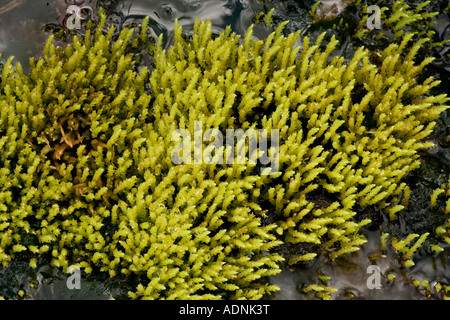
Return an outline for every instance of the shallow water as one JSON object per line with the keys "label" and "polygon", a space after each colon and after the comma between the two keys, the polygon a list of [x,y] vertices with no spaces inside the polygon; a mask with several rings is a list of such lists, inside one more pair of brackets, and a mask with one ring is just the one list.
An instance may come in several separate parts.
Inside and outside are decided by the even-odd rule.
{"label": "shallow water", "polygon": [[[3,62],[11,55],[28,70],[28,57],[39,57],[46,39],[51,32],[67,29],[67,7],[76,2],[91,7],[95,12],[102,5],[108,14],[109,22],[119,29],[131,23],[140,23],[145,16],[150,16],[150,27],[154,36],[164,35],[166,47],[170,45],[175,18],[179,20],[185,32],[189,33],[196,18],[212,20],[214,33],[220,33],[229,24],[237,34],[243,34],[253,22],[257,13],[275,8],[273,18],[274,24],[287,19],[292,22],[285,29],[289,32],[301,30],[302,35],[315,37],[326,29],[331,34],[337,34],[341,42],[335,53],[348,57],[354,52],[349,35],[339,33],[326,24],[321,28],[312,27],[311,20],[306,16],[314,1],[301,2],[292,0],[279,1],[237,0],[137,0],[115,1],[88,1],[0,0],[0,50]],[[317,277],[320,272],[332,278],[325,283],[340,290],[331,297],[338,299],[424,299],[424,292],[414,286],[412,280],[436,280],[450,285],[450,245],[440,244],[446,250],[438,254],[419,253],[414,259],[416,266],[406,269],[400,266],[394,250],[387,250],[386,257],[375,260],[381,271],[381,289],[368,289],[367,282],[368,276],[367,267],[375,263],[368,258],[372,254],[380,254],[380,231],[370,227],[364,230],[369,241],[360,250],[330,265],[321,258],[305,266],[283,266],[283,272],[271,278],[271,283],[279,285],[282,290],[268,298],[279,299],[300,299],[315,298],[300,292],[304,284],[317,283]],[[127,288],[123,285],[125,280],[91,275],[83,275],[81,290],[68,290],[66,284],[68,275],[42,261],[34,271],[25,263],[18,261],[0,271],[0,295],[13,298],[19,289],[26,289],[28,299],[108,299],[112,297],[126,297]],[[445,112],[439,121],[439,126],[431,138],[437,143],[434,148],[423,152],[424,166],[408,178],[414,182],[412,205],[403,214],[397,225],[390,227],[394,233],[403,234],[420,231],[421,225],[424,229],[431,213],[427,203],[433,189],[447,181],[450,171],[450,143],[446,140],[450,133],[450,112]],[[435,61],[434,75],[441,80],[449,79],[450,68],[449,61],[445,56],[450,50],[449,46],[437,50],[436,54],[443,59]],[[441,39],[450,39],[450,17],[446,14],[441,14],[436,17],[437,24],[434,28]],[[333,0],[323,0],[324,6],[340,12],[345,9],[345,1]],[[255,37],[264,38],[270,30],[259,24],[255,29]],[[450,94],[450,86],[444,82],[439,89]],[[388,273],[396,276],[394,281],[387,281]],[[291,250],[287,247],[280,250]]]}
{"label": "shallow water", "polygon": [[[385,253],[386,257],[377,259],[375,263],[369,259],[369,255],[381,253],[380,231],[365,231],[368,241],[360,250],[331,264],[319,259],[312,264],[305,267],[285,267],[282,273],[272,278],[272,283],[276,284],[282,289],[273,295],[272,299],[294,300],[312,298],[311,295],[305,295],[301,290],[304,286],[314,283],[320,283],[317,279],[317,274],[323,274],[329,276],[330,280],[326,281],[326,285],[338,289],[336,293],[331,294],[332,299],[377,299],[388,300],[425,299],[424,294],[412,284],[412,280],[426,280],[435,279],[445,283],[449,283],[450,277],[448,270],[450,266],[449,245],[445,246],[445,251],[433,257],[425,256],[415,260],[416,266],[406,269],[399,264],[395,252],[391,249]],[[374,288],[370,289],[367,283],[373,272],[368,272],[367,268],[373,264],[379,267],[381,272],[379,289]],[[391,281],[387,279],[388,274],[395,274],[395,280]]]}
{"label": "shallow water", "polygon": [[[150,25],[153,34],[157,36],[163,34],[168,45],[172,36],[173,24],[176,18],[188,33],[196,18],[211,19],[213,26],[213,32],[218,33],[224,30],[227,25],[231,25],[234,31],[242,34],[249,27],[255,14],[263,9],[262,3],[254,0],[208,0],[204,1],[196,0],[128,0],[124,1],[81,1],[82,6],[89,6],[96,12],[100,6],[104,8],[108,14],[108,18],[119,28],[134,22],[139,23],[146,16],[150,16]],[[65,28],[66,24],[65,18],[69,15],[67,11],[68,6],[78,1],[58,0],[54,1],[40,0],[0,0],[0,51],[4,58],[13,55],[26,69],[28,64],[28,56],[38,57],[43,47],[45,40],[52,30]]]}

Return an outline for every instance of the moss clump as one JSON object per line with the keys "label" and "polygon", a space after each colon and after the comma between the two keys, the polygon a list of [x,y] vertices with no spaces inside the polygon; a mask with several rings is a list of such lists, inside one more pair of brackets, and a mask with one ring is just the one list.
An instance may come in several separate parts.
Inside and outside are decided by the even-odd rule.
{"label": "moss clump", "polygon": [[[443,224],[435,228],[434,232],[425,232],[420,235],[416,233],[410,233],[400,238],[384,232],[381,236],[381,252],[371,255],[378,260],[388,258],[393,252],[396,258],[395,265],[398,262],[399,269],[395,272],[387,273],[387,280],[393,284],[397,280],[397,275],[402,274],[407,283],[414,285],[421,296],[427,299],[438,299],[449,300],[449,295],[450,287],[445,276],[445,269],[436,271],[433,276],[424,275],[424,269],[423,262],[416,266],[415,262],[426,255],[433,256],[433,259],[445,259],[450,240],[449,233],[450,219],[447,219]],[[434,190],[430,197],[430,206],[428,210],[437,210],[443,213],[448,214],[445,207],[449,200],[450,193],[448,192],[450,183],[442,185]],[[410,269],[409,273],[406,269]],[[393,269],[388,270],[393,271]]]}
{"label": "moss clump", "polygon": [[[435,298],[445,300],[450,300],[450,286],[444,276],[436,279],[425,279],[419,276],[420,280],[415,277],[412,280],[412,282],[421,294],[428,299]],[[444,252],[450,243],[450,218],[447,218],[446,221],[435,229],[435,238],[427,245],[435,255],[444,254]],[[431,209],[443,211],[447,216],[450,212],[450,178],[447,184],[443,184],[434,190],[430,198],[430,205]],[[397,250],[397,248],[394,244],[398,246],[400,244],[399,252],[409,252],[401,257],[405,266],[411,266],[415,264],[411,259],[411,255],[420,247],[427,237],[429,233],[425,233],[420,237],[412,247],[407,250],[402,248],[402,244],[412,237],[417,237],[417,235],[409,235],[405,240],[398,242],[393,240],[392,244]],[[405,260],[406,258],[410,260]]]}
{"label": "moss clump", "polygon": [[[358,26],[359,31],[354,36],[358,38],[363,36],[367,36],[370,31],[363,28],[368,20],[367,9],[369,5],[375,5],[380,7],[380,19],[383,23],[379,34],[376,35],[379,40],[386,32],[388,37],[393,36],[398,42],[407,31],[411,32],[418,38],[428,38],[433,39],[435,32],[431,28],[436,22],[431,20],[439,13],[429,11],[428,7],[432,1],[428,1],[418,2],[411,7],[406,0],[384,1],[378,1],[367,3],[367,1],[356,0],[352,2],[358,9],[358,13],[362,15],[361,19]],[[434,43],[434,45],[439,45],[439,43]]]}
{"label": "moss clump", "polygon": [[[450,177],[447,184],[443,184],[438,188],[434,190],[431,196],[430,202],[431,208],[439,210],[443,212],[447,215],[450,214]],[[450,244],[450,218],[448,218],[443,225],[436,227],[435,232],[439,239],[444,241],[445,243]],[[435,248],[437,252],[444,250],[436,243]],[[439,201],[441,205],[438,204],[438,200],[442,200]],[[445,198],[445,202],[441,201]]]}
{"label": "moss clump", "polygon": [[[32,266],[39,255],[48,255],[54,265],[66,269],[74,263],[88,273],[95,271],[134,277],[139,283],[131,294],[131,298],[174,299],[258,298],[279,288],[268,284],[265,278],[280,272],[279,263],[283,258],[273,250],[284,241],[300,245],[303,253],[291,259],[291,264],[312,259],[323,252],[332,259],[356,250],[366,241],[359,229],[371,221],[357,216],[358,209],[370,205],[381,206],[392,221],[403,207],[400,202],[407,188],[401,177],[421,165],[416,151],[432,145],[425,141],[435,125],[434,121],[446,107],[447,97],[426,95],[438,82],[430,78],[420,83],[415,79],[431,58],[417,65],[413,60],[423,41],[416,42],[407,50],[413,34],[406,34],[402,42],[388,47],[382,52],[383,64],[378,67],[369,61],[368,50],[361,47],[347,64],[342,57],[328,58],[338,42],[334,39],[321,51],[322,34],[314,45],[304,37],[302,50],[295,45],[300,33],[283,35],[284,22],[265,40],[253,40],[251,26],[242,40],[228,28],[216,38],[212,36],[211,22],[197,20],[191,38],[183,36],[181,27],[176,23],[174,43],[167,51],[162,49],[162,36],[153,52],[154,68],[150,75],[146,68],[139,69],[129,49],[137,43],[132,29],[125,29],[113,40],[114,28],[103,34],[104,14],[98,28],[83,39],[75,37],[72,44],[63,49],[52,45],[52,36],[48,41],[42,58],[31,66],[30,75],[24,75],[19,64],[14,72],[10,58],[3,68],[0,85],[0,259],[4,267],[18,254],[28,254]],[[200,131],[215,129],[225,134],[227,129],[262,129],[278,131],[279,149],[270,149],[265,155],[278,162],[276,173],[258,163],[215,163],[174,164],[172,157],[176,144],[169,133],[186,128],[193,138]],[[207,141],[201,141],[201,151],[208,147]],[[139,38],[144,39],[147,19]],[[223,156],[224,148],[216,156]]]}
{"label": "moss clump", "polygon": [[[92,36],[89,31],[84,40],[75,36],[72,44],[63,49],[53,46],[50,36],[40,61],[32,62],[29,76],[23,75],[19,64],[15,73],[10,60],[4,65],[0,86],[1,177],[0,201],[1,237],[0,259],[4,267],[19,253],[31,253],[30,265],[36,263],[35,257],[48,253],[53,264],[66,270],[72,264],[78,265],[87,273],[94,271],[108,272],[112,277],[120,274],[137,276],[141,281],[132,297],[180,299],[232,297],[237,298],[256,298],[277,288],[258,282],[261,278],[279,272],[279,255],[263,253],[280,243],[270,232],[276,225],[262,226],[257,206],[245,206],[245,193],[253,188],[254,179],[243,175],[230,181],[221,181],[201,167],[177,167],[171,163],[170,136],[157,130],[164,119],[157,116],[146,88],[149,78],[146,67],[136,72],[132,54],[126,52],[133,40],[133,29],[123,30],[117,39],[112,42],[113,28],[105,35],[101,32],[106,18],[102,14],[102,21]],[[231,201],[234,197],[243,201]]]}

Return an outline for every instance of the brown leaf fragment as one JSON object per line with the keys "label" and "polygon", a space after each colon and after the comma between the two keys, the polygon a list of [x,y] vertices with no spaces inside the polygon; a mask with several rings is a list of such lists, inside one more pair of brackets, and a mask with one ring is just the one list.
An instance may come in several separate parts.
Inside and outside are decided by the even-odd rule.
{"label": "brown leaf fragment", "polygon": [[57,145],[56,145],[54,149],[55,149],[53,156],[54,159],[57,160],[61,160],[61,157],[66,149],[67,149],[68,145],[64,143],[63,144]]}
{"label": "brown leaf fragment", "polygon": [[91,145],[94,150],[96,150],[98,147],[99,146],[103,148],[106,148],[106,144],[103,142],[99,140],[95,139],[91,141]]}
{"label": "brown leaf fragment", "polygon": [[85,182],[82,183],[74,185],[76,195],[81,196],[82,196],[84,192],[84,188],[87,187],[87,183]]}

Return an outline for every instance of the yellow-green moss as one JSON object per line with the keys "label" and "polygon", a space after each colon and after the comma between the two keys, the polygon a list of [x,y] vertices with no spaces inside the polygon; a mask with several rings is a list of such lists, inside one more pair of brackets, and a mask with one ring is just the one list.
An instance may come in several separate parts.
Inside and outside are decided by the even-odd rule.
{"label": "yellow-green moss", "polygon": [[[65,270],[75,263],[87,273],[94,271],[136,276],[141,282],[130,294],[131,298],[178,299],[259,298],[278,289],[267,282],[267,277],[278,273],[283,258],[273,250],[285,241],[305,246],[303,255],[290,259],[292,263],[313,259],[319,254],[327,253],[331,259],[358,250],[366,240],[359,230],[371,220],[358,217],[357,210],[368,205],[378,205],[393,221],[404,206],[398,201],[410,192],[401,177],[420,165],[417,150],[432,146],[426,140],[448,100],[445,95],[434,96],[427,93],[439,83],[430,78],[419,84],[416,78],[432,58],[416,64],[414,58],[424,40],[411,44],[412,34],[406,33],[400,44],[392,44],[383,51],[381,67],[371,64],[366,48],[359,48],[347,64],[342,57],[329,58],[338,41],[333,38],[322,50],[323,33],[314,44],[304,37],[302,49],[296,45],[301,32],[283,36],[284,22],[264,40],[253,40],[251,26],[242,39],[229,28],[213,38],[211,22],[196,20],[192,37],[183,36],[181,27],[175,23],[174,45],[163,51],[161,37],[153,53],[154,67],[150,75],[147,68],[138,68],[129,49],[145,38],[146,19],[141,33],[135,38],[131,29],[125,29],[113,40],[114,29],[102,34],[105,17],[102,13],[100,25],[83,39],[75,37],[72,44],[64,48],[55,47],[50,36],[41,59],[31,62],[31,74],[24,75],[18,63],[15,71],[10,58],[3,68],[0,85],[0,259],[4,267],[19,253],[29,253],[32,267],[38,255],[49,255],[53,264]],[[187,129],[194,135],[194,123],[201,123],[201,129],[262,129],[279,131],[279,171],[269,175],[261,175],[258,164],[173,164],[171,155],[175,145],[170,133],[178,129]],[[328,288],[313,286],[309,290],[331,292]]]}

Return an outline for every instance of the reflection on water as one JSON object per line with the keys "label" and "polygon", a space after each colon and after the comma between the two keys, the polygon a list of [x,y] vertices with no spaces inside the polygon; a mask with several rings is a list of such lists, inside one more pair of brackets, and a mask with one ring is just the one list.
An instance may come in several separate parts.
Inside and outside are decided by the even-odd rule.
{"label": "reflection on water", "polygon": [[145,16],[150,16],[150,27],[154,36],[165,35],[166,45],[169,45],[173,29],[173,24],[176,18],[184,28],[186,32],[190,31],[196,18],[211,19],[213,24],[213,32],[218,33],[224,30],[226,25],[231,25],[234,31],[243,34],[251,23],[255,13],[262,11],[262,5],[260,1],[254,0],[174,0],[170,1],[164,0],[136,0],[114,1],[75,1],[59,0],[55,1],[39,0],[0,0],[0,50],[3,60],[7,57],[12,56],[24,66],[24,70],[28,70],[28,57],[38,57],[41,52],[46,39],[52,30],[66,28],[67,9],[69,5],[78,3],[83,6],[91,6],[96,12],[101,6],[105,9],[109,18],[115,25],[119,29],[131,23],[140,23]]}
{"label": "reflection on water", "polygon": [[14,56],[16,61],[21,62],[23,66],[27,66],[29,57],[38,57],[42,49],[48,35],[41,30],[45,24],[53,22],[57,19],[57,13],[53,4],[55,1],[35,0],[0,0],[0,50],[3,60],[10,56]]}
{"label": "reflection on water", "polygon": [[[141,22],[145,16],[150,16],[150,24],[152,35],[156,37],[163,33],[166,46],[170,45],[173,31],[173,22],[178,19],[185,32],[189,33],[196,18],[211,19],[214,33],[218,34],[229,24],[237,34],[243,34],[252,22],[257,13],[275,8],[274,23],[287,19],[293,21],[286,27],[289,32],[302,30],[302,35],[308,34],[310,22],[305,18],[311,5],[292,0],[278,1],[239,0],[169,0],[79,1],[58,0],[54,1],[40,0],[0,0],[0,50],[3,62],[11,55],[27,69],[29,57],[38,57],[49,34],[57,29],[64,29],[67,16],[66,9],[71,4],[86,5],[92,7],[96,12],[102,5],[108,15],[109,23],[115,25],[118,30],[129,24]],[[353,298],[368,299],[418,299],[423,297],[411,282],[411,279],[422,279],[438,280],[450,284],[450,264],[449,246],[445,247],[445,251],[434,256],[424,256],[417,260],[415,266],[406,270],[400,266],[394,252],[388,251],[385,258],[377,259],[376,264],[381,270],[381,289],[368,289],[366,283],[368,276],[366,269],[374,262],[369,260],[368,255],[380,253],[379,231],[367,231],[366,235],[369,241],[358,251],[330,265],[322,259],[318,259],[312,264],[305,266],[284,267],[284,272],[271,278],[271,282],[280,286],[281,290],[270,298],[281,299],[305,299],[305,295],[301,293],[301,287],[316,282],[320,272],[332,278],[326,284],[340,290],[331,297],[339,299]],[[128,287],[123,284],[124,279],[111,279],[102,276],[82,275],[82,290],[68,290],[66,284],[68,275],[42,261],[34,271],[27,265],[20,262],[14,262],[7,268],[0,271],[0,295],[13,296],[20,289],[25,289],[29,299],[108,299],[112,297],[126,298]],[[439,22],[435,28],[442,40],[450,36],[449,17],[440,14],[437,18]],[[325,8],[338,11],[343,10],[345,1],[324,0]],[[353,51],[351,43],[345,41],[336,49],[337,53],[349,57]],[[255,36],[262,38],[268,34],[264,27],[255,28]],[[395,281],[387,281],[388,274],[395,274]],[[441,66],[450,72],[450,65]],[[316,30],[312,33],[319,34],[324,30]],[[428,173],[428,178],[433,180],[432,173]]]}
{"label": "reflection on water", "polygon": [[[316,275],[323,274],[330,277],[327,285],[339,290],[331,295],[335,299],[381,299],[385,300],[424,299],[424,294],[417,289],[411,281],[416,280],[432,280],[450,284],[450,274],[449,270],[450,264],[449,245],[443,245],[445,251],[435,256],[423,257],[415,260],[416,266],[406,269],[400,265],[396,253],[390,248],[385,252],[385,256],[371,261],[368,256],[381,253],[380,231],[365,231],[368,241],[360,250],[330,264],[319,258],[311,265],[304,267],[285,268],[279,275],[272,277],[271,283],[278,285],[283,290],[276,292],[272,298],[287,300],[305,299],[305,295],[301,292],[302,287],[314,283],[319,283]],[[367,273],[367,269],[371,264],[379,267],[381,272],[380,283],[381,289],[368,289],[367,282],[372,273]],[[395,280],[388,281],[388,274],[395,275]],[[429,281],[431,286],[436,282]]]}

